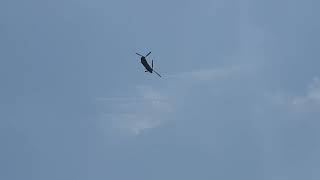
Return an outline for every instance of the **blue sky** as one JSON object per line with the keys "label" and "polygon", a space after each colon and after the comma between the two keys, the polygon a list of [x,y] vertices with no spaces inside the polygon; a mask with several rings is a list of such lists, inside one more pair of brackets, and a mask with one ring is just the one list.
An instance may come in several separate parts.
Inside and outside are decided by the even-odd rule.
{"label": "blue sky", "polygon": [[[179,1],[149,1],[143,0],[133,1],[97,0],[17,1],[1,0],[0,5],[0,79],[1,85],[0,120],[0,179],[95,179],[119,179],[217,179],[228,180],[235,179],[298,180],[302,179],[315,180],[320,178],[320,130],[320,82],[318,44],[320,40],[319,8],[319,2],[311,0],[302,1],[250,0],[239,1],[227,0]],[[155,67],[164,78],[145,73],[135,52],[145,54],[150,51]]]}

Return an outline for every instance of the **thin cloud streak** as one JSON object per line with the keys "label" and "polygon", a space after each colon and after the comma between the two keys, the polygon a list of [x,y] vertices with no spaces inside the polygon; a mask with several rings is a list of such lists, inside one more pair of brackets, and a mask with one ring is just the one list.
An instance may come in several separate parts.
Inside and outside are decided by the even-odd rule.
{"label": "thin cloud streak", "polygon": [[203,81],[216,80],[223,79],[240,73],[247,72],[253,69],[253,66],[251,65],[246,65],[248,66],[241,65],[243,66],[236,66],[220,68],[212,68],[204,69],[194,70],[187,72],[183,72],[175,74],[169,75],[164,75],[164,77],[179,79],[201,80]]}
{"label": "thin cloud streak", "polygon": [[147,99],[143,97],[138,98],[140,97],[99,97],[101,98],[96,98],[96,101],[103,101],[120,102],[137,102],[149,100],[161,101],[165,101],[167,99],[161,98],[154,98],[156,97]]}

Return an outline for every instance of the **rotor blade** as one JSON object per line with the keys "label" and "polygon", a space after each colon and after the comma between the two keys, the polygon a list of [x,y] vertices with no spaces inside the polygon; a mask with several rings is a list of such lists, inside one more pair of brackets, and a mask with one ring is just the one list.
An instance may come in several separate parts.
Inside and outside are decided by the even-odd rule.
{"label": "rotor blade", "polygon": [[153,59],[152,61],[152,70],[153,68]]}
{"label": "rotor blade", "polygon": [[146,57],[151,54],[151,51],[145,56]]}
{"label": "rotor blade", "polygon": [[142,57],[144,56],[138,53],[135,53],[138,55]]}
{"label": "rotor blade", "polygon": [[160,77],[162,76],[154,70],[152,71],[154,72]]}

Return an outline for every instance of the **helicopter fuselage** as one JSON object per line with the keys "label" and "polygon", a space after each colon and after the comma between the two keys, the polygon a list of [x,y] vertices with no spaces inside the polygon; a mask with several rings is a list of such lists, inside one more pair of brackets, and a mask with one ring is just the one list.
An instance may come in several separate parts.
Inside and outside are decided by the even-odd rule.
{"label": "helicopter fuselage", "polygon": [[152,73],[153,71],[153,70],[148,63],[145,57],[141,57],[141,63],[145,68],[148,72]]}

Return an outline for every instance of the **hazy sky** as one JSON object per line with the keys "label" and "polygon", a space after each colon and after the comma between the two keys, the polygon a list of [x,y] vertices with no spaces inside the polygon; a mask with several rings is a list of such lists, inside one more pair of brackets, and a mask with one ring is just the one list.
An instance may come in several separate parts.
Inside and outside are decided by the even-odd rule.
{"label": "hazy sky", "polygon": [[[288,1],[268,0],[204,0],[200,1],[142,0],[133,1],[125,0],[57,0],[53,1],[41,0],[0,0],[0,7],[0,108],[0,179],[11,180],[73,180],[122,180],[126,179],[141,180],[195,180],[232,180],[236,179],[251,180],[320,180],[320,64],[319,45],[320,39],[319,0],[292,0]],[[155,68],[163,78],[145,72],[136,53],[145,54],[152,50],[149,60],[154,59]]]}

